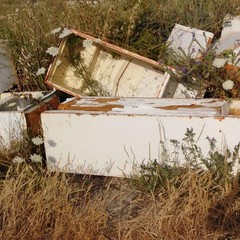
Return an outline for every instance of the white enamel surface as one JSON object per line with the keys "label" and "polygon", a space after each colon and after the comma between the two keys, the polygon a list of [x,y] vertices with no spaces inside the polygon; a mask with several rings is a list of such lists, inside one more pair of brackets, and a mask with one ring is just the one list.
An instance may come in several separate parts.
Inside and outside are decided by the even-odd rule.
{"label": "white enamel surface", "polygon": [[169,45],[169,49],[170,48],[179,54],[183,53],[178,49],[181,48],[183,52],[193,58],[196,58],[201,56],[201,52],[200,51],[206,50],[207,47],[213,37],[212,33],[184,26],[177,24],[176,23],[167,41]]}
{"label": "white enamel surface", "polygon": [[128,66],[119,80],[119,82],[116,96],[125,97],[159,97],[158,93],[162,88],[163,87],[166,80],[166,75],[162,74],[158,71],[143,63],[138,62],[136,61],[132,61]]}
{"label": "white enamel surface", "polygon": [[240,32],[240,16],[235,16],[237,17],[232,16],[228,15],[230,16],[226,16],[224,20],[223,26],[221,34],[221,38],[222,37],[230,33],[234,34],[234,32]]}
{"label": "white enamel surface", "polygon": [[116,94],[117,84],[123,72],[127,67],[129,63],[129,61],[118,56],[119,57],[114,57],[110,54],[104,51],[100,51],[100,53],[95,66],[93,70],[93,78],[98,80],[102,85],[104,90],[106,90],[111,96],[115,96]]}
{"label": "white enamel surface", "polygon": [[[29,113],[38,107],[37,105],[33,104],[32,100],[38,100],[43,102],[49,97],[55,94],[55,92],[43,92],[37,91],[39,92],[26,92],[10,93],[6,92],[1,94],[0,103],[0,142],[8,145],[11,139],[20,139],[23,135],[23,131],[27,130],[27,125],[25,115],[27,113]],[[31,101],[29,96],[31,96]]]}
{"label": "white enamel surface", "polygon": [[193,98],[197,97],[198,93],[198,90],[192,90],[186,89],[188,88],[183,85],[184,84],[179,83],[177,86],[177,88],[174,94],[173,98]]}
{"label": "white enamel surface", "polygon": [[[99,87],[109,96],[132,97],[162,97],[165,89],[169,81],[170,75],[156,62],[138,55],[137,58],[134,54],[123,49],[119,49],[114,47],[109,48],[106,46],[102,47],[93,41],[91,45],[84,47],[82,46],[84,41],[80,41],[79,46],[74,50],[81,56],[81,62],[78,71],[73,67],[71,57],[69,54],[73,54],[67,47],[67,41],[65,38],[61,43],[58,54],[49,68],[46,82],[60,90],[76,96],[91,95],[90,91],[85,88],[90,79],[97,81]],[[62,62],[59,64],[56,62]]]}
{"label": "white enamel surface", "polygon": [[[161,154],[163,150],[161,142],[164,142],[166,148],[172,153],[174,149],[169,140],[175,140],[182,141],[188,128],[194,130],[196,143],[202,150],[204,156],[206,156],[209,150],[209,142],[205,139],[208,137],[217,139],[216,145],[219,149],[224,151],[227,145],[232,151],[240,140],[240,118],[231,116],[223,117],[181,116],[181,112],[168,116],[156,111],[149,112],[146,108],[146,102],[142,98],[142,102],[138,104],[142,106],[141,113],[134,113],[133,108],[129,102],[128,106],[131,110],[116,112],[112,111],[108,112],[93,112],[73,110],[62,110],[45,112],[41,116],[42,121],[47,159],[47,164],[50,169],[58,169],[68,172],[74,172],[86,174],[92,174],[112,176],[119,176],[128,175],[132,173],[135,167],[143,162],[156,159],[161,162]],[[85,100],[85,106],[93,106],[90,100]],[[184,163],[182,154],[178,160],[182,163]],[[83,106],[84,104],[82,100],[78,103]],[[127,107],[127,103],[123,104]]]}
{"label": "white enamel surface", "polygon": [[216,53],[219,54],[226,50],[233,50],[238,47],[239,47],[240,41],[240,30],[239,32],[229,33],[225,35],[218,40],[214,46],[215,50],[216,48]]}
{"label": "white enamel surface", "polygon": [[0,93],[12,87],[13,84],[17,82],[17,79],[13,64],[9,55],[6,49],[6,44],[5,42],[0,40]]}

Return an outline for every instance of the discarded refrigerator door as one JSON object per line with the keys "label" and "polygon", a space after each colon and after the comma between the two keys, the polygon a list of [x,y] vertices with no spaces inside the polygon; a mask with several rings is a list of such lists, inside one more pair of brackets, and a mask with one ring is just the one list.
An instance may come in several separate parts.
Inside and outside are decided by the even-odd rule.
{"label": "discarded refrigerator door", "polygon": [[162,97],[170,76],[161,65],[157,62],[126,50],[77,31],[71,30],[72,34],[63,39],[59,47],[59,52],[50,66],[45,81],[50,86],[74,96],[81,96],[85,95],[96,96],[111,96],[134,97]]}
{"label": "discarded refrigerator door", "polygon": [[[173,139],[180,141],[184,138],[187,130],[193,128],[198,145],[207,157],[209,146],[206,137],[218,139],[217,146],[220,150],[226,143],[231,150],[240,140],[238,132],[240,131],[240,116],[229,116],[229,105],[226,101],[214,99],[171,99],[129,98],[105,98],[87,97],[68,101],[59,105],[58,111],[47,111],[41,114],[41,118],[43,125],[43,129],[47,161],[47,167],[52,170],[59,170],[65,172],[73,172],[83,174],[91,174],[109,176],[128,176],[141,164],[155,159],[161,163],[162,142],[166,144],[170,147],[169,152],[173,150],[169,141]],[[184,158],[180,157],[181,165]],[[240,106],[234,105],[235,110]]]}

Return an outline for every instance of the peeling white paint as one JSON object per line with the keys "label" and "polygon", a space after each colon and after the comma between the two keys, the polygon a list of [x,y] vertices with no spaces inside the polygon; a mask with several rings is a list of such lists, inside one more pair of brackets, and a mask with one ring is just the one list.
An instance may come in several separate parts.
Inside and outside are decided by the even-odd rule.
{"label": "peeling white paint", "polygon": [[[231,150],[240,142],[240,117],[235,115],[228,115],[227,112],[222,116],[203,117],[201,110],[199,115],[194,115],[191,110],[191,115],[185,115],[181,112],[182,104],[186,103],[186,110],[188,107],[187,102],[193,102],[204,105],[209,105],[209,112],[217,106],[225,108],[227,103],[221,100],[205,99],[199,99],[195,100],[191,99],[178,100],[170,99],[164,103],[164,99],[145,99],[141,98],[131,99],[115,99],[99,98],[99,102],[104,102],[106,106],[112,103],[122,105],[118,110],[104,111],[101,107],[93,111],[90,109],[81,110],[73,109],[71,110],[69,106],[73,106],[85,107],[85,102],[88,108],[91,101],[96,102],[96,98],[89,98],[84,102],[83,100],[77,104],[74,101],[69,104],[67,110],[45,111],[41,116],[45,142],[45,146],[47,158],[47,165],[49,169],[86,174],[92,174],[110,176],[123,176],[131,174],[137,166],[144,162],[155,159],[160,162],[162,161],[161,155],[163,151],[162,141],[170,153],[175,150],[169,140],[177,140],[181,142],[185,136],[187,129],[194,129],[196,143],[202,150],[203,155],[207,156],[210,146],[206,137],[215,138],[217,142],[216,147],[225,152],[226,146]],[[179,109],[175,111],[174,115],[168,115],[164,112],[158,111],[154,106],[175,106],[177,101],[181,104]],[[180,165],[184,163],[184,159],[181,153],[178,160]],[[233,107],[239,110],[239,104],[234,104]],[[159,104],[160,100],[162,100],[163,105]],[[134,111],[139,108],[138,114]],[[95,102],[91,107],[96,107]],[[153,107],[149,107],[152,103]]]}

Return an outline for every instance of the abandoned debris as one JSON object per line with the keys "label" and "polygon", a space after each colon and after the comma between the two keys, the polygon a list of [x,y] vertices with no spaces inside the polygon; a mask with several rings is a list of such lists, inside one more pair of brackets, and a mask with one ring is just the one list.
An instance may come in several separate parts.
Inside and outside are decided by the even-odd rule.
{"label": "abandoned debris", "polygon": [[[204,156],[207,156],[210,146],[207,141],[206,137],[211,137],[217,140],[217,148],[222,149],[227,146],[232,150],[238,144],[240,127],[240,116],[228,115],[228,103],[222,100],[206,99],[189,99],[177,100],[172,99],[120,98],[88,97],[74,100],[59,105],[59,110],[55,111],[46,111],[41,114],[48,168],[54,170],[58,169],[62,171],[86,174],[92,174],[110,176],[127,176],[131,174],[138,165],[155,159],[160,163],[162,159],[163,143],[171,155],[174,150],[171,140],[181,141],[185,137],[186,129],[193,129],[198,144],[202,151]],[[239,103],[234,105],[234,109],[239,109]],[[179,164],[183,164],[182,159],[180,155],[179,160]]]}
{"label": "abandoned debris", "polygon": [[197,29],[184,26],[176,23],[167,41],[169,49],[170,49],[175,53],[182,55],[188,56],[195,59],[200,58],[210,44],[214,35],[213,33]]}
{"label": "abandoned debris", "polygon": [[[50,47],[46,53],[55,56],[46,74],[45,83],[67,94],[69,98],[61,104],[58,98],[60,94],[56,92],[43,92],[1,93],[0,98],[0,136],[8,144],[12,138],[20,137],[23,131],[27,131],[33,136],[37,136],[43,131],[48,169],[85,174],[90,174],[110,176],[129,176],[137,166],[150,160],[162,161],[163,151],[167,150],[170,154],[175,150],[171,143],[174,141],[179,142],[184,139],[186,131],[193,131],[198,145],[203,150],[203,157],[209,153],[209,146],[206,141],[210,137],[217,141],[216,147],[224,150],[227,146],[231,151],[239,143],[238,133],[240,129],[240,102],[235,100],[231,103],[220,99],[194,99],[203,95],[198,88],[189,90],[188,86],[171,79],[169,74],[163,66],[157,62],[126,50],[75,30],[65,28],[61,33],[61,42],[59,47]],[[177,54],[182,54],[199,61],[209,45],[213,37],[212,33],[176,24],[168,40],[169,49]],[[232,20],[232,30],[224,29],[221,37],[217,45],[218,53],[230,49],[234,51],[240,47],[236,42],[240,35],[235,30],[239,20]],[[1,92],[11,87],[15,79],[11,71],[10,62],[6,62],[5,53],[0,52],[4,68],[3,83],[7,82],[6,86],[0,88]],[[232,87],[233,82],[229,80],[222,84],[226,91]],[[42,67],[36,75],[44,74],[46,69]],[[184,164],[183,159],[179,154],[178,164]],[[229,37],[234,33],[235,38]]]}
{"label": "abandoned debris", "polygon": [[60,44],[59,51],[48,71],[45,82],[49,85],[69,94],[75,96],[91,95],[100,96],[140,97],[162,97],[167,84],[168,84],[170,76],[159,63],[116,46],[71,29],[72,34],[65,37]]}

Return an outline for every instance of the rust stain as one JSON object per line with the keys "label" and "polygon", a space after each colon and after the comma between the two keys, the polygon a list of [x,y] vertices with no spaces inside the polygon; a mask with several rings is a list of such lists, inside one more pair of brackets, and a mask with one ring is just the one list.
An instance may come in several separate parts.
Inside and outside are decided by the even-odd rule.
{"label": "rust stain", "polygon": [[25,115],[27,123],[28,128],[28,132],[31,137],[35,137],[36,136],[41,135],[42,131],[41,122],[40,114],[48,110],[54,110],[58,108],[59,104],[59,100],[57,96],[55,96],[46,103],[40,103],[36,109],[29,113],[26,113]]}
{"label": "rust stain", "polygon": [[213,119],[216,119],[220,121],[224,120],[226,118],[222,116],[217,116]]}
{"label": "rust stain", "polygon": [[92,100],[95,102],[101,103],[116,102],[121,99],[119,98],[100,98]]}
{"label": "rust stain", "polygon": [[158,107],[156,108],[167,110],[178,110],[180,108],[188,108],[193,109],[198,108],[202,108],[205,106],[200,105],[193,104],[189,105],[175,105],[162,107]]}
{"label": "rust stain", "polygon": [[236,115],[240,116],[240,109],[238,108],[230,108],[229,113],[229,115]]}

